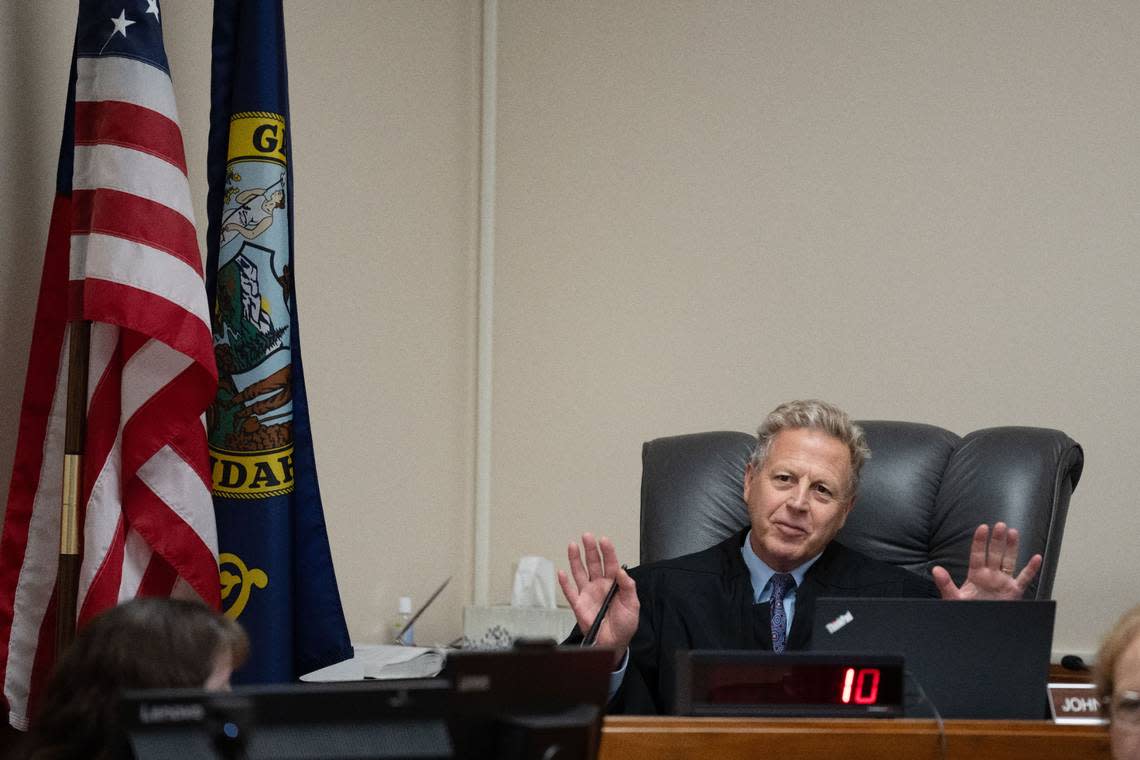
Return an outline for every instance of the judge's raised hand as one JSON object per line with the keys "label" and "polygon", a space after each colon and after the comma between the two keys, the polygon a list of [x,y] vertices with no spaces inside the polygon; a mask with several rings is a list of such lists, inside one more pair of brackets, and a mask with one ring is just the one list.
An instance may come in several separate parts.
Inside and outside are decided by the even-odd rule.
{"label": "judge's raised hand", "polygon": [[584,633],[591,627],[615,578],[619,586],[600,627],[595,641],[596,645],[618,648],[618,661],[637,630],[640,607],[635,582],[620,565],[613,544],[606,536],[597,541],[591,533],[583,533],[582,538],[582,553],[576,543],[571,542],[568,547],[569,565],[573,583],[564,571],[558,571],[558,579],[563,592],[575,615],[579,629]]}
{"label": "judge's raised hand", "polygon": [[948,571],[940,566],[933,567],[932,574],[936,585],[943,599],[1013,600],[1022,598],[1026,589],[1036,576],[1042,564],[1041,554],[1033,555],[1020,572],[1015,575],[1019,538],[1018,531],[999,521],[993,526],[992,537],[988,525],[982,524],[976,529],[971,546],[967,578],[960,588],[955,585]]}

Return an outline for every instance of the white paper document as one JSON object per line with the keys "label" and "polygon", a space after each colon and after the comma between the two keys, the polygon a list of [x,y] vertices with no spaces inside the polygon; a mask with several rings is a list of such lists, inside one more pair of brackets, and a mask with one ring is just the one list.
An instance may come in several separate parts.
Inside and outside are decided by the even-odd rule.
{"label": "white paper document", "polygon": [[426,678],[438,675],[444,666],[445,655],[442,650],[422,647],[378,645],[377,651],[370,653],[363,664],[364,677],[374,679]]}
{"label": "white paper document", "polygon": [[303,682],[333,682],[378,679],[429,678],[439,674],[445,664],[446,650],[438,648],[389,645],[355,645],[353,658],[301,676]]}

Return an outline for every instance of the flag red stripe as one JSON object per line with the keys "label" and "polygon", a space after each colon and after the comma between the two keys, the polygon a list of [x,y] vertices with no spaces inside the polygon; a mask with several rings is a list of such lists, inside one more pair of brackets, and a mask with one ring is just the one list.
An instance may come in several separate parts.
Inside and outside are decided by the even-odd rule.
{"label": "flag red stripe", "polygon": [[84,468],[79,506],[79,525],[86,524],[88,507],[96,480],[103,469],[118,437],[121,408],[122,384],[121,372],[122,364],[119,356],[122,347],[120,341],[111,360],[93,387],[89,389],[89,399],[84,447]]}
{"label": "flag red stripe", "polygon": [[[167,443],[188,464],[193,467],[208,489],[212,488],[211,472],[208,443],[205,435],[199,432],[198,428],[191,426],[182,435]],[[200,430],[204,432],[205,428],[201,426]]]}
{"label": "flag red stripe", "polygon": [[151,559],[141,581],[137,595],[142,597],[157,596],[169,596],[178,578],[177,572],[156,552]]}
{"label": "flag red stripe", "polygon": [[199,572],[183,572],[182,576],[206,602],[216,608],[220,607],[220,588],[215,557],[211,548],[206,546],[201,537],[162,500],[140,480],[136,479],[130,482],[125,492],[126,516],[131,525],[164,560],[178,567],[189,568]]}
{"label": "flag red stripe", "polygon": [[[185,410],[202,408],[202,399],[213,385],[204,381],[202,369],[192,364],[171,381],[160,388],[123,424],[122,434],[120,476],[124,480],[133,479],[139,467],[164,445],[173,444],[206,486],[210,484],[208,450],[203,430],[198,417],[187,418]],[[125,331],[121,335],[115,354],[91,393],[84,463],[84,487],[80,508],[84,510],[91,496],[91,491],[111,452],[119,433],[122,389],[122,368],[140,347],[139,341],[147,338]]]}
{"label": "flag red stripe", "polygon": [[30,676],[30,688],[27,714],[33,716],[38,712],[39,698],[42,694],[52,670],[56,653],[56,636],[58,609],[56,594],[54,588],[46,605],[46,611],[38,635],[37,645]]}
{"label": "flag red stripe", "polygon": [[[134,478],[139,468],[164,445],[190,431],[196,433],[202,430],[197,416],[186,420],[185,410],[203,409],[203,395],[212,388],[200,367],[191,364],[187,369],[151,395],[123,426],[123,437],[122,474],[124,478]],[[209,473],[207,461],[186,462],[192,466],[204,483],[208,482]]]}
{"label": "flag red stripe", "polygon": [[16,450],[4,521],[2,544],[6,550],[0,554],[0,684],[5,683],[12,629],[15,595],[29,537],[28,529],[43,462],[43,449],[66,330],[66,305],[65,290],[68,274],[68,245],[70,221],[70,205],[68,196],[57,196],[53,204],[43,268],[19,424]]}
{"label": "flag red stripe", "polygon": [[156,338],[193,359],[201,367],[203,374],[212,375],[216,384],[216,371],[214,363],[212,336],[207,325],[198,317],[170,301],[146,291],[123,284],[89,278],[80,283],[72,283],[72,304],[81,298],[85,315],[92,317],[99,315],[99,321],[110,323]]}
{"label": "flag red stripe", "polygon": [[122,576],[122,570],[125,547],[125,527],[122,515],[115,516],[111,515],[102,515],[101,519],[109,520],[114,518],[115,524],[112,540],[101,562],[84,597],[80,600],[81,606],[78,612],[78,625],[83,626],[93,617],[101,611],[117,604]]}
{"label": "flag red stripe", "polygon": [[75,144],[80,145],[109,144],[132,148],[159,157],[180,169],[183,174],[187,173],[181,130],[176,123],[160,113],[145,107],[121,101],[76,101],[75,106]]}
{"label": "flag red stripe", "polygon": [[168,253],[190,266],[201,276],[203,272],[194,225],[181,214],[164,205],[140,196],[108,188],[101,188],[96,190],[78,190],[73,193],[74,217],[72,232],[77,234],[88,233],[101,233],[141,243]]}
{"label": "flag red stripe", "polygon": [[119,347],[119,352],[122,358],[121,364],[125,365],[148,343],[152,336],[150,336],[126,329],[120,332]]}

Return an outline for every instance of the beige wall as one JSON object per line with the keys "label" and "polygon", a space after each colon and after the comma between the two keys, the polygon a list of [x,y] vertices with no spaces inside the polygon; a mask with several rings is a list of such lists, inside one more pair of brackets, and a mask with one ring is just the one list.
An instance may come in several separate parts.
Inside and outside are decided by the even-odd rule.
{"label": "beige wall", "polygon": [[[508,598],[512,559],[537,552],[564,564],[565,541],[585,529],[606,532],[636,562],[640,442],[660,435],[716,428],[751,429],[769,407],[792,396],[817,395],[839,402],[858,417],[925,420],[959,431],[1011,423],[1063,428],[1086,447],[1087,465],[1073,502],[1054,594],[1060,602],[1055,648],[1088,652],[1116,613],[1138,600],[1140,515],[1133,480],[1140,381],[1136,333],[1140,315],[1140,115],[1138,106],[1140,7],[1132,3],[833,3],[499,2],[491,501],[491,600]],[[422,598],[448,573],[458,579],[419,627],[421,640],[447,640],[460,632],[460,608],[472,595],[481,12],[477,2],[286,2],[297,190],[298,287],[317,452],[333,549],[353,636],[369,641],[402,592]],[[0,20],[10,32],[0,54],[0,225],[0,352],[11,359],[0,370],[0,497],[6,489],[61,118],[74,9],[58,3],[34,16],[4,3]],[[208,103],[209,5],[167,0],[164,21],[201,220]]]}
{"label": "beige wall", "polygon": [[814,394],[840,403],[858,417],[930,421],[960,432],[1008,423],[1060,427],[1086,446],[1087,466],[1072,506],[1055,592],[1060,601],[1056,648],[1088,650],[1115,614],[1140,598],[1140,510],[1134,488],[1113,484],[1135,468],[1140,402],[1137,328],[1140,323],[1140,142],[1138,100],[1140,5],[1121,3],[538,3],[500,3],[495,351],[493,587],[506,594],[511,557],[532,552],[563,558],[565,540],[584,529],[608,532],[631,559],[636,559],[640,442],[660,435],[720,428],[751,430],[766,410],[788,398]]}

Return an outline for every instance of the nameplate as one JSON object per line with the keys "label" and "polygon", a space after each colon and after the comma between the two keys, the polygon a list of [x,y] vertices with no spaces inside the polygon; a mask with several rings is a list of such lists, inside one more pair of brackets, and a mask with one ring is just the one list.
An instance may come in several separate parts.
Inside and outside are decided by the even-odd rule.
{"label": "nameplate", "polygon": [[1095,692],[1095,684],[1065,683],[1049,683],[1050,709],[1054,723],[1070,725],[1104,725],[1109,722],[1102,710],[1102,706]]}

